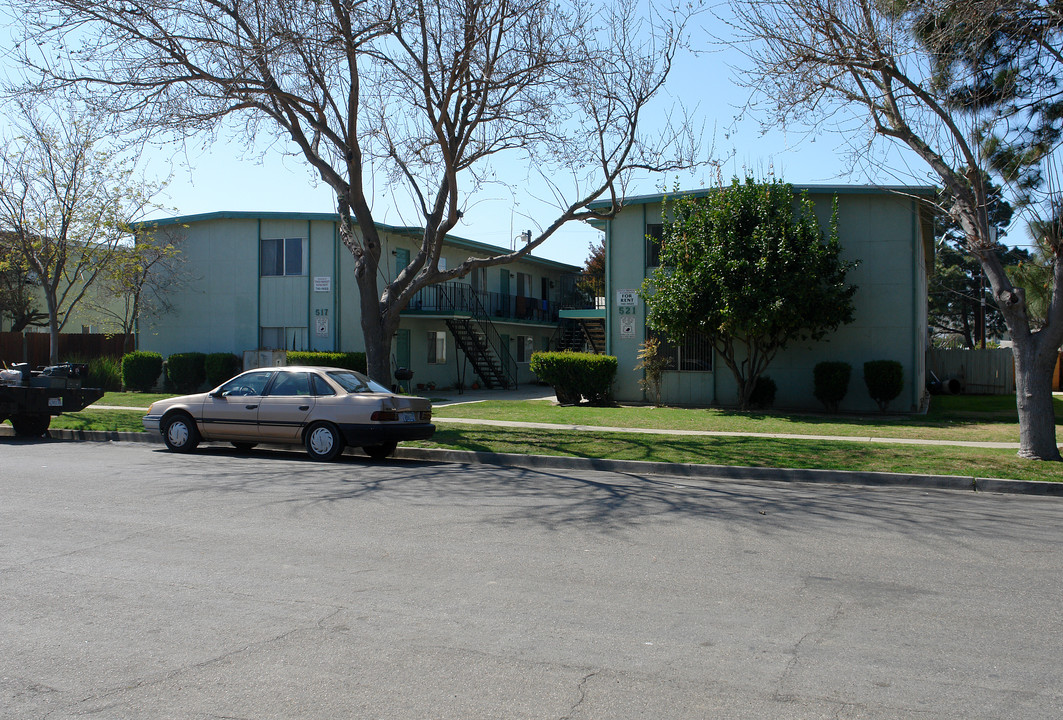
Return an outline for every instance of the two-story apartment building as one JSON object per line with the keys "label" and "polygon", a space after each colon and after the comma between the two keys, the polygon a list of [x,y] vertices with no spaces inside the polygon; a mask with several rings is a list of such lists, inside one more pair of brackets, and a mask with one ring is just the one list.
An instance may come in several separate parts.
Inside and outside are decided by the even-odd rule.
{"label": "two-story apartment building", "polygon": [[[793,187],[797,193],[807,192],[814,202],[822,229],[829,227],[833,199],[838,199],[840,241],[844,259],[860,263],[846,279],[859,287],[854,299],[855,320],[818,342],[794,343],[776,357],[765,373],[777,383],[776,407],[823,409],[813,394],[813,367],[821,361],[846,361],[854,368],[848,394],[842,405],[843,410],[863,411],[876,409],[861,380],[864,361],[893,359],[903,364],[904,392],[890,407],[902,411],[918,411],[923,400],[927,342],[927,269],[933,266],[933,212],[926,199],[934,197],[933,187],[874,187],[811,185]],[[619,368],[614,397],[622,401],[645,401],[637,357],[640,345],[648,336],[645,304],[637,292],[657,264],[657,251],[663,220],[664,194],[627,198],[624,208],[613,220],[599,224],[605,235],[606,261],[605,291],[583,299],[583,307],[562,310],[562,319],[601,336],[600,350],[618,358]],[[669,404],[704,406],[737,404],[737,390],[733,375],[704,338],[680,338],[670,346],[671,368],[665,377],[662,400]],[[697,190],[691,194],[703,196],[714,190]]]}
{"label": "two-story apartment building", "polygon": [[[182,273],[189,279],[171,294],[173,310],[140,328],[140,348],[168,355],[177,352],[232,352],[239,355],[252,350],[364,351],[359,302],[352,256],[339,239],[338,218],[335,214],[303,213],[217,212],[152,221],[151,225],[182,227]],[[532,352],[548,348],[558,328],[558,306],[562,277],[579,271],[578,267],[530,256],[511,264],[481,269],[459,280],[425,288],[402,313],[400,327],[392,342],[392,367],[413,370],[413,385],[454,386],[461,378],[465,385],[510,386],[535,379],[528,367]],[[382,250],[381,283],[389,282],[407,264],[419,246],[421,229],[380,225]],[[439,265],[453,267],[471,257],[491,257],[507,250],[453,236],[448,238]]]}

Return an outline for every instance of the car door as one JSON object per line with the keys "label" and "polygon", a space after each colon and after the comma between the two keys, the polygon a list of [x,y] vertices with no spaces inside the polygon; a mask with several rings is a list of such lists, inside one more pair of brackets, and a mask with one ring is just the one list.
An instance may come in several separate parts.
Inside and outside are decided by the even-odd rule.
{"label": "car door", "polygon": [[301,431],[315,403],[315,399],[311,392],[310,377],[309,372],[279,370],[261,400],[258,412],[258,437],[263,442],[299,442],[301,435]]}
{"label": "car door", "polygon": [[208,439],[235,441],[255,441],[258,433],[258,412],[263,393],[275,371],[271,370],[262,370],[243,373],[224,384],[208,397],[204,403],[200,427],[203,436]]}

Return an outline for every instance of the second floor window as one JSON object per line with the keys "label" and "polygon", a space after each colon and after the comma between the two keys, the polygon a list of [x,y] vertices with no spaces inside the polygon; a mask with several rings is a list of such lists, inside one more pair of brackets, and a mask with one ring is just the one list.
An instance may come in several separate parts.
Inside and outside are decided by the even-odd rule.
{"label": "second floor window", "polygon": [[304,274],[303,263],[303,238],[279,238],[277,239],[262,239],[261,244],[261,276],[298,276]]}
{"label": "second floor window", "polygon": [[647,224],[645,233],[646,237],[646,263],[647,267],[657,267],[660,263],[660,256],[661,244],[663,237],[663,224],[658,223],[656,224]]}

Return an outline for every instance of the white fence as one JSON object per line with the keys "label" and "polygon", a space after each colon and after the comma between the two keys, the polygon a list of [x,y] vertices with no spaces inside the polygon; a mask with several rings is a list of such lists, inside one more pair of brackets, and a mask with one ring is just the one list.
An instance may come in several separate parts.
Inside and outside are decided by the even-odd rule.
{"label": "white fence", "polygon": [[928,370],[944,384],[951,380],[958,380],[960,392],[972,394],[1014,394],[1015,388],[1014,365],[1012,351],[1008,349],[967,350],[963,349],[930,349],[928,359]]}

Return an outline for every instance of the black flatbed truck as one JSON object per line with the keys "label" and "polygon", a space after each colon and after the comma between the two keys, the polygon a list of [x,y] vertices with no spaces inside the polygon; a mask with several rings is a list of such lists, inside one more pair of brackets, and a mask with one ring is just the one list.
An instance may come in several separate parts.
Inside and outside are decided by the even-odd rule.
{"label": "black flatbed truck", "polygon": [[30,371],[22,365],[15,365],[23,378],[19,381],[0,381],[0,423],[9,418],[17,436],[28,437],[40,437],[47,433],[52,417],[67,412],[78,412],[103,397],[105,391],[101,389],[80,387],[86,366],[77,364],[67,364],[45,368],[39,371]]}

